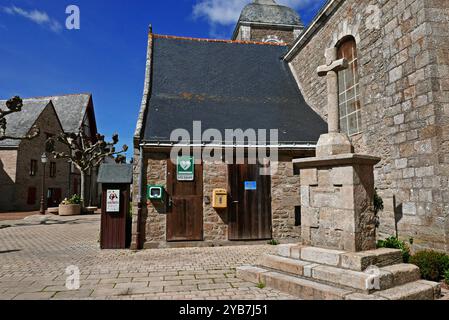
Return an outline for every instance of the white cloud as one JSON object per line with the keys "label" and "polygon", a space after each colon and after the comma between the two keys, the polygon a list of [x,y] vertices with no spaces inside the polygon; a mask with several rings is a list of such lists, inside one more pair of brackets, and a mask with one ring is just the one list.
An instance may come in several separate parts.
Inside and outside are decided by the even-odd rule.
{"label": "white cloud", "polygon": [[[203,18],[207,20],[211,26],[217,25],[226,26],[232,25],[236,23],[244,6],[253,0],[198,0],[193,9],[193,16],[196,18]],[[288,6],[297,10],[302,10],[310,8],[317,8],[315,7],[321,3],[317,0],[277,0],[276,2],[279,4]]]}
{"label": "white cloud", "polygon": [[59,32],[62,30],[62,26],[57,20],[50,18],[46,12],[42,11],[36,9],[28,11],[19,7],[13,6],[8,7],[4,7],[3,10],[6,13],[10,15],[15,15],[23,17],[39,25],[44,26],[48,28],[54,32]]}

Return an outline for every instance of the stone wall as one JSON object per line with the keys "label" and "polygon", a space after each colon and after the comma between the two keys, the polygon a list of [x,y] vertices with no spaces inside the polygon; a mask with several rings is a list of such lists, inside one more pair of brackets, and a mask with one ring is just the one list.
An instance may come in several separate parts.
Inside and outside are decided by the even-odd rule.
{"label": "stone wall", "polygon": [[294,39],[294,35],[293,30],[287,30],[273,29],[266,27],[251,27],[251,41],[256,41],[260,42],[264,41],[264,42],[270,39],[276,39],[282,42],[289,44],[293,43]]}
{"label": "stone wall", "polygon": [[[295,176],[291,159],[279,163],[279,170],[272,178],[272,204],[273,238],[280,240],[298,239],[300,235],[300,226],[295,227],[295,206],[300,206],[299,176]],[[212,195],[214,189],[228,189],[228,172],[226,163],[204,162],[203,167],[203,185],[204,199],[203,204],[204,242],[221,244],[228,241],[228,215],[227,210],[217,210],[212,207]],[[144,234],[143,241],[145,248],[166,247],[166,207],[147,201],[146,206],[142,211],[141,230]],[[161,185],[167,187],[167,167],[168,155],[161,153],[145,153],[143,165],[145,174],[143,181],[143,190],[149,184]],[[140,167],[138,150],[135,150],[135,161],[133,190],[134,194],[133,213],[133,234],[136,235],[138,226],[138,183]],[[136,244],[135,237],[132,244]]]}
{"label": "stone wall", "polygon": [[[318,66],[325,63],[324,54],[325,49],[336,45],[339,40],[351,34],[357,42],[362,103],[362,133],[351,138],[357,152],[381,157],[382,161],[375,169],[376,186],[387,207],[381,215],[380,236],[394,235],[396,223],[400,236],[406,238],[413,237],[416,248],[430,247],[448,251],[448,178],[448,144],[447,117],[449,110],[448,80],[449,68],[448,40],[449,2],[442,0],[395,0],[387,1],[365,0],[346,0],[296,55],[291,62],[306,100],[322,117],[326,119],[326,79],[317,77],[316,70]],[[377,29],[375,11],[367,9],[379,8],[379,24]]]}
{"label": "stone wall", "polygon": [[[146,216],[143,223],[145,226],[145,242],[165,242],[166,238],[166,215],[167,211],[165,205],[162,205],[148,201],[146,211]],[[146,178],[145,191],[147,184],[164,186],[167,190],[167,167],[168,155],[153,153],[145,156],[146,172]]]}
{"label": "stone wall", "polygon": [[14,199],[14,186],[16,178],[17,158],[17,150],[0,150],[0,212],[3,211],[10,210],[12,204]]}
{"label": "stone wall", "polygon": [[223,163],[204,162],[203,169],[203,188],[204,196],[209,198],[209,203],[203,202],[204,232],[204,241],[226,241],[228,238],[228,224],[227,226],[228,217],[227,210],[217,210],[212,207],[212,194],[214,189],[227,189],[228,183],[228,174],[227,165]]}
{"label": "stone wall", "polygon": [[272,177],[272,209],[273,231],[273,238],[278,240],[299,239],[301,236],[301,226],[295,226],[295,207],[301,205],[300,192],[300,181],[299,176],[294,175],[293,163],[289,161],[278,163],[278,170]]}

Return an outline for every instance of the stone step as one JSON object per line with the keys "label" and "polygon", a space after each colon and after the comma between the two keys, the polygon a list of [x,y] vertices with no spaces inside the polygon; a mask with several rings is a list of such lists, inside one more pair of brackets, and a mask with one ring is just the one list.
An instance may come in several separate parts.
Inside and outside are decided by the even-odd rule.
{"label": "stone step", "polygon": [[441,295],[441,288],[440,284],[423,280],[414,281],[406,284],[371,294],[366,294],[318,282],[313,279],[308,279],[279,272],[274,272],[264,268],[249,266],[237,267],[237,277],[248,282],[261,283],[269,287],[298,297],[307,300],[432,300],[439,299]]}
{"label": "stone step", "polygon": [[402,255],[400,250],[383,248],[379,249],[361,252],[347,252],[336,250],[291,244],[281,245],[278,248],[278,255],[287,258],[298,259],[315,263],[338,267],[356,271],[362,271],[371,266],[383,267],[402,263]]}
{"label": "stone step", "polygon": [[351,291],[320,283],[302,278],[289,275],[283,273],[270,271],[267,269],[252,267],[239,267],[237,270],[237,277],[246,281],[253,282],[254,278],[259,280],[255,283],[262,283],[269,287],[305,300],[344,300],[346,295],[353,293]]}
{"label": "stone step", "polygon": [[378,292],[373,295],[390,300],[438,300],[441,296],[441,284],[424,280],[420,280],[413,282]]}
{"label": "stone step", "polygon": [[305,261],[270,255],[264,255],[258,263],[263,268],[273,269],[282,272],[307,278],[311,278],[323,282],[333,284],[358,290],[359,292],[368,293],[378,290],[383,290],[407,283],[419,280],[420,274],[418,266],[407,264],[402,264],[381,268],[374,268],[364,272],[356,271],[325,265],[321,265]]}

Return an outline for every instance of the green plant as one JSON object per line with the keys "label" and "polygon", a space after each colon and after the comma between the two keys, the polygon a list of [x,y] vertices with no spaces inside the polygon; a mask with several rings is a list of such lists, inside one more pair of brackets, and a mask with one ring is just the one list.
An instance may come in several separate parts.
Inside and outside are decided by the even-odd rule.
{"label": "green plant", "polygon": [[63,200],[61,204],[66,205],[80,205],[81,203],[81,198],[80,196],[75,194],[71,198],[67,199],[67,198]]}
{"label": "green plant", "polygon": [[425,251],[421,251],[412,256],[410,260],[411,263],[416,265],[420,268],[421,274],[423,279],[431,281],[439,281],[445,277],[447,272],[449,269],[449,256],[444,253],[439,252],[431,250],[427,250]]}
{"label": "green plant", "polygon": [[266,284],[262,282],[260,282],[257,284],[257,288],[262,289],[264,289],[266,286]]}
{"label": "green plant", "polygon": [[403,241],[400,240],[396,237],[391,237],[384,240],[382,240],[378,241],[377,246],[379,248],[384,248],[397,249],[401,250],[403,258],[403,263],[408,263],[411,255],[409,246]]}
{"label": "green plant", "polygon": [[377,189],[375,189],[374,200],[374,210],[376,215],[380,212],[384,210],[384,204],[383,200],[379,195],[377,192]]}
{"label": "green plant", "polygon": [[449,285],[449,269],[447,270],[446,271],[444,275],[444,279],[446,284]]}
{"label": "green plant", "polygon": [[267,244],[271,245],[276,246],[280,244],[279,241],[278,241],[274,239],[271,240],[267,242],[269,243]]}

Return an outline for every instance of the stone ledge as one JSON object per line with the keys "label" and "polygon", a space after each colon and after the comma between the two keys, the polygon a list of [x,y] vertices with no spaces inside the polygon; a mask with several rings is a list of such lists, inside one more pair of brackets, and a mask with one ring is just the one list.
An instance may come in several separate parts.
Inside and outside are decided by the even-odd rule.
{"label": "stone ledge", "polygon": [[338,267],[355,271],[363,271],[370,266],[376,266],[380,268],[402,263],[402,255],[400,250],[383,248],[373,250],[358,252],[349,252],[337,250],[299,245],[289,244],[287,245],[278,245],[278,255],[287,258],[298,259],[315,263]]}
{"label": "stone ledge", "polygon": [[[264,255],[259,262],[260,267],[283,272],[288,274],[317,280],[322,282],[354,289],[359,292],[367,294],[376,290],[373,274],[369,272],[356,271],[309,262],[301,260],[270,255]],[[413,265],[407,264],[400,264],[378,269],[378,290],[385,290],[390,288],[419,280],[420,276],[419,268]]]}
{"label": "stone ledge", "polygon": [[328,167],[350,165],[374,165],[380,162],[382,160],[377,157],[367,155],[355,154],[347,153],[349,154],[343,154],[331,156],[310,158],[296,159],[293,160],[293,163],[297,168],[302,169],[324,167]]}

